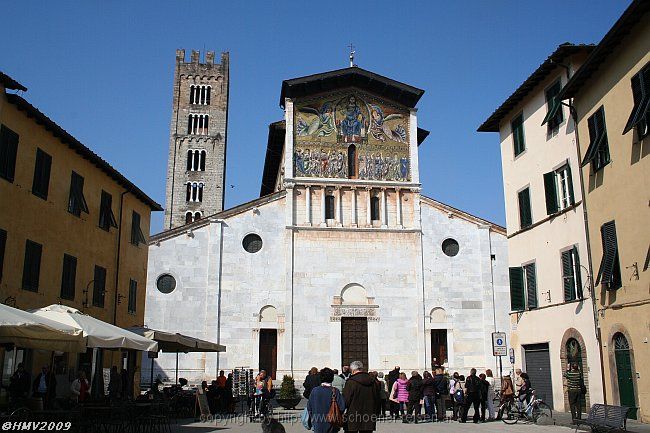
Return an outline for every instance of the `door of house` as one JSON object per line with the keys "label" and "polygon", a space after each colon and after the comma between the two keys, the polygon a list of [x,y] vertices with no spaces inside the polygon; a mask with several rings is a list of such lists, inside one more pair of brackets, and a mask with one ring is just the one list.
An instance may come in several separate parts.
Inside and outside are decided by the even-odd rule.
{"label": "door of house", "polygon": [[[620,405],[632,408],[636,408],[636,402],[634,390],[632,366],[630,352],[629,344],[625,336],[621,333],[617,333],[614,337],[615,354],[615,358],[619,393]],[[630,418],[636,419],[636,410],[631,410],[628,414]]]}
{"label": "door of house", "polygon": [[540,398],[553,409],[553,392],[551,375],[549,346],[547,342],[542,344],[524,345],[525,357],[525,371],[529,376],[531,382],[532,388],[536,390],[536,396]]}
{"label": "door of house", "polygon": [[366,369],[368,369],[368,329],[367,318],[363,317],[345,317],[341,319],[341,323],[342,365],[349,365],[354,361],[361,361]]}
{"label": "door of house", "polygon": [[265,370],[272,379],[276,379],[277,359],[277,329],[260,329],[259,350],[259,370]]}
{"label": "door of house", "polygon": [[444,364],[448,361],[447,340],[447,329],[431,329],[431,362],[432,368],[435,366],[440,366]]}

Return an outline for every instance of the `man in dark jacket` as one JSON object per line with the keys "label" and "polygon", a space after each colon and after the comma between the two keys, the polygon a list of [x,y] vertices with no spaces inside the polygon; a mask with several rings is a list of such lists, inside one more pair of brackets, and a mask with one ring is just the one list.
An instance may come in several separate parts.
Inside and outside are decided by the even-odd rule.
{"label": "man in dark jacket", "polygon": [[480,421],[485,423],[485,413],[487,405],[488,393],[489,388],[489,384],[486,379],[486,375],[482,373],[479,375],[480,385]]}
{"label": "man in dark jacket", "polygon": [[391,396],[394,383],[396,382],[399,377],[400,371],[400,367],[396,365],[393,370],[388,373],[388,378],[387,382],[388,388],[389,408],[390,414],[392,418],[397,418],[399,414],[399,405],[396,403],[390,400],[393,396]]}
{"label": "man in dark jacket", "polygon": [[321,383],[319,371],[316,367],[312,367],[309,372],[303,384],[304,388],[303,396],[308,400],[312,389],[321,385]]}
{"label": "man in dark jacket", "polygon": [[444,421],[446,412],[446,401],[449,395],[450,390],[450,386],[449,381],[444,375],[444,369],[440,367],[436,369],[436,373],[434,377],[435,391],[435,401],[437,420],[440,421]]}
{"label": "man in dark jacket", "polygon": [[408,408],[407,420],[403,421],[407,423],[412,414],[415,422],[417,424],[419,420],[421,412],[421,406],[420,401],[423,396],[422,386],[423,382],[422,378],[417,371],[412,371],[412,375],[407,384],[407,389],[409,393]]}
{"label": "man in dark jacket", "polygon": [[427,371],[425,371],[423,376],[422,387],[422,391],[424,403],[425,413],[426,418],[433,421],[435,414],[435,401],[436,391],[435,380],[433,376]]}
{"label": "man in dark jacket", "polygon": [[16,402],[28,396],[30,385],[30,377],[29,372],[25,371],[23,363],[19,363],[17,366],[17,369],[11,377],[9,389],[10,395],[12,402]]}
{"label": "man in dark jacket", "polygon": [[467,420],[468,412],[471,405],[474,409],[473,421],[475,423],[479,423],[479,408],[481,388],[481,381],[476,375],[476,369],[472,368],[470,372],[470,376],[468,376],[465,382],[465,404],[462,412],[461,421],[459,422],[465,423]]}
{"label": "man in dark jacket", "polygon": [[356,432],[362,433],[376,431],[376,422],[380,409],[381,402],[379,388],[376,384],[376,380],[367,373],[363,371],[364,365],[359,361],[353,361],[350,366],[352,373],[345,385],[343,392],[346,410],[345,419],[347,426],[346,431],[351,433]]}
{"label": "man in dark jacket", "polygon": [[42,371],[35,379],[32,385],[33,389],[33,397],[41,397],[43,400],[43,407],[46,409],[50,409],[53,405],[56,394],[56,380],[54,375],[50,371],[48,365],[42,367]]}

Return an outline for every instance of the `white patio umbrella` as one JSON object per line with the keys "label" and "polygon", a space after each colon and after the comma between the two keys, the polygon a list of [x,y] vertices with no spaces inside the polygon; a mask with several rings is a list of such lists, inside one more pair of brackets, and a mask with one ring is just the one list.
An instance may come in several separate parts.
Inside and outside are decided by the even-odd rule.
{"label": "white patio umbrella", "polygon": [[86,340],[87,347],[95,348],[114,349],[132,349],[142,351],[151,351],[155,352],[159,349],[157,342],[124,329],[102,321],[91,316],[85,314],[74,308],[58,304],[53,305],[30,311],[36,315],[45,318],[70,326],[76,327],[81,329]]}
{"label": "white patio umbrella", "polygon": [[84,352],[86,347],[81,328],[42,317],[23,310],[0,304],[0,344],[13,344],[18,347],[65,352]]}

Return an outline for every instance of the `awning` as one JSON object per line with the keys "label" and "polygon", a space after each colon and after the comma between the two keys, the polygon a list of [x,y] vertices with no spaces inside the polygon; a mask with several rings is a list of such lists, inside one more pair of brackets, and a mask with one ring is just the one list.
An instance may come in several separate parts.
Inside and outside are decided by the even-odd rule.
{"label": "awning", "polygon": [[180,352],[184,353],[195,352],[226,352],[225,346],[181,334],[150,329],[146,327],[131,327],[129,331],[153,340],[158,341],[158,350],[168,353]]}
{"label": "awning", "polygon": [[81,329],[86,340],[87,347],[111,349],[130,349],[142,351],[149,351],[156,352],[158,349],[158,344],[154,341],[124,329],[102,321],[91,316],[85,314],[74,308],[58,304],[54,304],[50,306],[30,311],[36,315],[49,319],[63,324]]}
{"label": "awning", "polygon": [[18,347],[65,352],[83,352],[87,349],[80,327],[65,324],[18,309],[0,304],[0,344],[13,344]]}

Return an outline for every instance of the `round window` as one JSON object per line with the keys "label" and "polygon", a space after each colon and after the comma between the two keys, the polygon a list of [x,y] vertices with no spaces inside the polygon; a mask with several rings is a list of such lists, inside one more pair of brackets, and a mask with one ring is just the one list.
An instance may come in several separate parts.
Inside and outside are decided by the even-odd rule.
{"label": "round window", "polygon": [[159,276],[156,283],[157,287],[159,291],[166,294],[170,293],[175,290],[176,286],[176,280],[172,275],[168,274],[164,274]]}
{"label": "round window", "polygon": [[459,245],[458,243],[455,239],[449,238],[445,240],[444,240],[442,244],[442,249],[444,253],[445,254],[450,257],[453,257],[457,255],[459,251]]}
{"label": "round window", "polygon": [[262,247],[262,240],[260,236],[256,234],[249,234],[244,237],[242,244],[245,250],[250,253],[255,253],[259,251]]}

